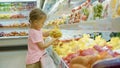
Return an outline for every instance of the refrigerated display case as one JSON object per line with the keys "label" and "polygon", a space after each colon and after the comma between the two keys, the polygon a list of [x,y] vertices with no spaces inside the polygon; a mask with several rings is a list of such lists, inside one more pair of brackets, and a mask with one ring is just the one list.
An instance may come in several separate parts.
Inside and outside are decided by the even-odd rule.
{"label": "refrigerated display case", "polygon": [[[79,0],[83,2],[82,3],[78,3],[77,7],[74,1],[76,0],[71,0],[71,3],[69,3],[69,0],[66,0],[66,3],[64,0],[61,5],[60,3],[57,7],[57,9],[53,10],[54,12],[50,14],[51,19],[47,23],[48,28],[53,28],[49,26],[53,26],[58,25],[60,30],[61,30],[63,35],[61,39],[60,37],[60,42],[54,46],[53,47],[53,48],[58,55],[62,58],[63,58],[65,63],[69,66],[69,64],[72,58],[79,56],[81,56],[97,54],[95,50],[96,47],[98,47],[98,51],[99,51],[99,47],[104,50],[105,47],[105,52],[108,52],[112,54],[112,56],[116,56],[120,55],[120,49],[119,51],[120,45],[120,38],[118,37],[112,37],[110,36],[112,33],[113,32],[117,33],[119,35],[120,30],[120,25],[119,20],[120,22],[120,16],[116,17],[117,18],[112,17],[113,13],[110,9],[107,9],[105,8],[108,8],[108,4],[109,6],[109,8],[111,8],[110,5],[111,6],[109,2],[105,2],[110,0],[104,0],[103,3],[104,4],[98,4],[100,3],[96,0]],[[88,14],[86,13],[89,12],[90,15],[93,15],[93,16],[87,16],[93,18],[85,19],[84,15]],[[102,6],[102,12],[100,8],[98,11],[100,10],[100,18],[98,12],[95,11],[96,9],[97,11],[96,6],[98,7],[97,8]],[[96,12],[96,14],[95,13],[91,14],[90,12],[91,8],[93,11],[91,12]],[[94,14],[95,16],[97,15],[99,16],[95,19],[94,20]],[[70,23],[70,19],[71,15],[73,17],[71,22]],[[78,17],[80,21],[76,21],[75,23],[75,19],[77,19]],[[93,4],[93,3],[97,5],[91,5]],[[88,11],[85,10],[88,9],[90,10]],[[106,16],[106,12],[108,13]],[[103,53],[104,55],[106,54],[104,53]],[[91,1],[93,2],[88,2]],[[87,6],[89,5],[90,7]],[[78,16],[80,15],[81,17]],[[85,9],[83,8],[87,8]],[[54,14],[54,18],[53,16]],[[114,0],[111,0],[112,1]],[[95,7],[95,10],[94,9]],[[62,15],[63,14],[65,15]],[[82,17],[83,16],[83,19]]]}
{"label": "refrigerated display case", "polygon": [[40,8],[40,0],[3,0],[5,1],[1,0],[0,3],[0,8],[1,6],[0,11],[0,47],[9,46],[15,46],[26,45],[27,43],[28,29],[29,23],[28,19],[29,21],[29,16],[28,18],[29,12],[32,10],[30,9],[36,8]]}

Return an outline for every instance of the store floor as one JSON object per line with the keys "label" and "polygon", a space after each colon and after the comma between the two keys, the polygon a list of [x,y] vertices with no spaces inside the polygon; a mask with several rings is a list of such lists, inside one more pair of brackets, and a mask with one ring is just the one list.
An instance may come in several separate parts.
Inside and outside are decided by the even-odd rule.
{"label": "store floor", "polygon": [[26,50],[15,50],[13,51],[0,51],[0,68],[25,68],[25,62],[26,54]]}

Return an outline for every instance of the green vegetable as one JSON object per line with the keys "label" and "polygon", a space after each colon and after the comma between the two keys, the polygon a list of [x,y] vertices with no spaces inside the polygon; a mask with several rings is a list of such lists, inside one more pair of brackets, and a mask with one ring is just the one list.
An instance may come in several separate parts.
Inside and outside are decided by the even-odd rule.
{"label": "green vegetable", "polygon": [[102,15],[103,7],[101,3],[98,3],[97,5],[93,7],[94,13],[94,19],[98,18],[102,18]]}
{"label": "green vegetable", "polygon": [[84,15],[88,17],[89,16],[89,12],[87,8],[82,8],[82,11]]}
{"label": "green vegetable", "polygon": [[120,39],[120,32],[112,32],[110,35],[110,37],[119,37]]}

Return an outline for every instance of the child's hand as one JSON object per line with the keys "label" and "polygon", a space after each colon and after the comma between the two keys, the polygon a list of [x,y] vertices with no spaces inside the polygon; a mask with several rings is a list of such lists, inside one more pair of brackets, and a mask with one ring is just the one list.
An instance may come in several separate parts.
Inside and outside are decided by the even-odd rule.
{"label": "child's hand", "polygon": [[52,42],[53,45],[59,42],[59,39],[58,38],[54,38],[53,37]]}
{"label": "child's hand", "polygon": [[52,42],[59,41],[59,38],[53,38],[52,40],[54,41]]}

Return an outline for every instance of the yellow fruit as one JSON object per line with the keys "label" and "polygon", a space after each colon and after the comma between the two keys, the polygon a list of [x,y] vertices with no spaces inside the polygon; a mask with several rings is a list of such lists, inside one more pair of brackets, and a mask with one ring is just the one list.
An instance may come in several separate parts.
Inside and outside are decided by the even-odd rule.
{"label": "yellow fruit", "polygon": [[58,29],[52,29],[54,30],[50,31],[50,36],[54,38],[58,38],[62,37],[62,34],[60,30]]}
{"label": "yellow fruit", "polygon": [[117,12],[117,13],[120,17],[120,7],[119,5]]}
{"label": "yellow fruit", "polygon": [[111,0],[111,4],[112,8],[115,8],[117,1],[118,0]]}
{"label": "yellow fruit", "polygon": [[100,37],[102,36],[97,36],[95,39],[96,44],[102,46],[104,46],[106,44],[106,40],[102,38]]}
{"label": "yellow fruit", "polygon": [[109,45],[113,47],[113,51],[114,50],[120,49],[120,38],[116,37],[112,37],[114,38],[111,38],[110,42],[107,42],[107,45]]}

